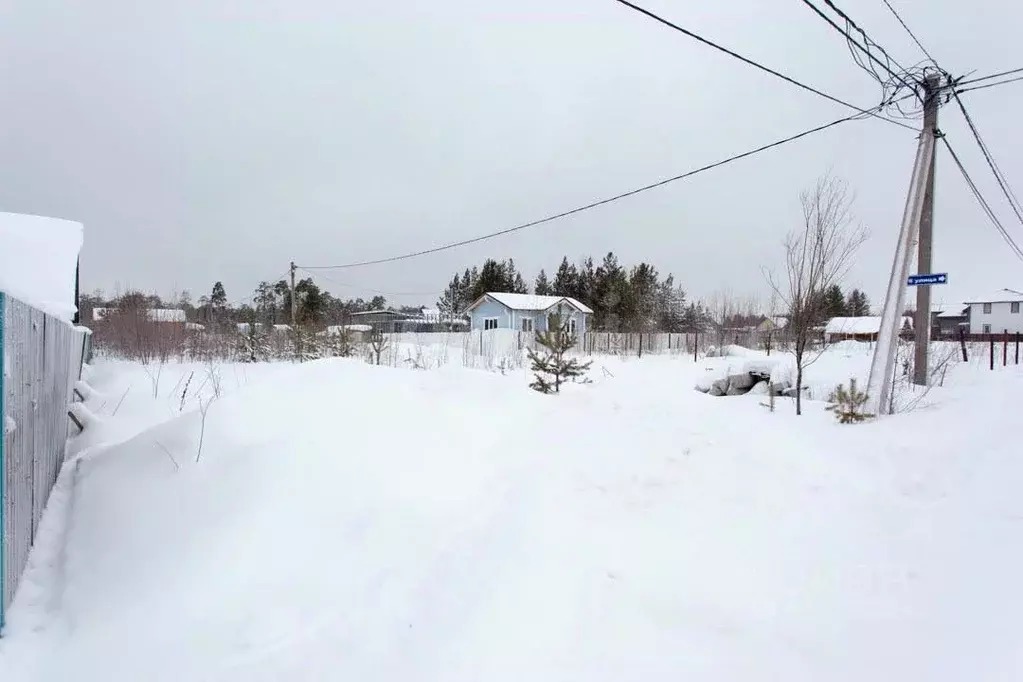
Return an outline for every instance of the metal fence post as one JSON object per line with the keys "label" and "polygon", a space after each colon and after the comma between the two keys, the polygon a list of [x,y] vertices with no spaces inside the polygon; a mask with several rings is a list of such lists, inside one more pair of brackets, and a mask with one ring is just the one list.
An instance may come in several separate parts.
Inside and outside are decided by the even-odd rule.
{"label": "metal fence post", "polygon": [[992,372],[994,369],[994,362],[995,342],[993,334],[989,334],[989,368]]}
{"label": "metal fence post", "polygon": [[965,339],[965,329],[961,326],[959,329],[959,338],[963,362],[968,362],[968,357],[966,344]]}

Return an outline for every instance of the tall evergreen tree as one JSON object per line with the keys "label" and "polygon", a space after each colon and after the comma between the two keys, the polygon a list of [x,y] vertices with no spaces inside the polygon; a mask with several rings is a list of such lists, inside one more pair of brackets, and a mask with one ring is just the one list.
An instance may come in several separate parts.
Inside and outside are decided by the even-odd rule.
{"label": "tall evergreen tree", "polygon": [[625,293],[624,305],[621,313],[623,322],[630,330],[639,331],[647,331],[657,326],[657,298],[659,291],[659,278],[656,269],[647,263],[640,263],[631,270]]}
{"label": "tall evergreen tree", "polygon": [[255,291],[254,301],[256,312],[260,322],[264,324],[273,324],[276,322],[278,309],[278,296],[272,284],[266,281],[260,282]]}
{"label": "tall evergreen tree", "polygon": [[218,281],[214,284],[210,298],[210,304],[214,309],[222,311],[226,308],[227,300],[226,292],[222,282]]}
{"label": "tall evergreen tree", "polygon": [[621,331],[631,312],[628,309],[628,279],[624,270],[613,252],[609,252],[597,268],[595,273],[594,294],[591,306],[594,310],[594,323],[595,327],[613,331]]}
{"label": "tall evergreen tree", "polygon": [[868,316],[870,312],[869,302],[866,295],[860,289],[854,289],[850,292],[846,305],[849,316]]}
{"label": "tall evergreen tree", "polygon": [[829,319],[835,317],[843,317],[847,315],[847,310],[845,298],[840,286],[837,284],[833,284],[824,291],[822,309],[822,317]]}
{"label": "tall evergreen tree", "polygon": [[551,284],[544,269],[541,269],[534,282],[534,293],[539,296],[547,296],[553,294],[553,289]]}
{"label": "tall evergreen tree", "polygon": [[580,263],[577,269],[578,276],[575,291],[573,297],[587,305],[591,305],[595,299],[596,277],[596,271],[593,259],[592,257],[586,257]]}
{"label": "tall evergreen tree", "polygon": [[450,283],[449,283],[442,296],[437,302],[437,306],[440,312],[441,320],[450,320],[461,314],[469,304],[464,300],[468,297],[463,293],[462,279],[456,273]]}
{"label": "tall evergreen tree", "polygon": [[656,314],[658,327],[661,331],[677,333],[683,331],[683,318],[685,310],[686,294],[682,287],[675,287],[673,275],[669,274],[667,278],[659,284],[656,299]]}
{"label": "tall evergreen tree", "polygon": [[488,259],[484,263],[474,282],[471,298],[474,302],[488,292],[509,292],[513,287],[513,279],[511,283],[507,274],[507,264],[492,259]]}
{"label": "tall evergreen tree", "polygon": [[578,292],[579,275],[576,266],[569,263],[567,257],[564,257],[556,272],[554,280],[552,284],[552,295],[565,296],[575,297]]}
{"label": "tall evergreen tree", "polygon": [[529,290],[527,285],[520,272],[516,272],[514,276],[512,291],[513,293],[524,294],[528,294]]}

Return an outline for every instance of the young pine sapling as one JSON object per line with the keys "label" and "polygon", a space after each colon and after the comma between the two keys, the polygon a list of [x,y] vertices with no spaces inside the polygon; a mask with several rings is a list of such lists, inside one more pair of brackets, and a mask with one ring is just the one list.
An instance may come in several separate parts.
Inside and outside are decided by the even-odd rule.
{"label": "young pine sapling", "polygon": [[864,408],[868,401],[868,394],[857,389],[856,380],[851,378],[848,390],[840,383],[829,398],[829,405],[826,409],[835,413],[839,423],[849,424],[862,422],[874,416],[865,412]]}
{"label": "young pine sapling", "polygon": [[550,315],[548,323],[548,331],[536,333],[536,341],[540,350],[528,349],[527,353],[531,363],[531,370],[534,374],[534,380],[529,386],[535,390],[544,394],[559,393],[561,384],[586,375],[593,361],[582,363],[576,358],[565,355],[577,344],[577,337],[569,328],[567,321],[563,321],[559,314]]}

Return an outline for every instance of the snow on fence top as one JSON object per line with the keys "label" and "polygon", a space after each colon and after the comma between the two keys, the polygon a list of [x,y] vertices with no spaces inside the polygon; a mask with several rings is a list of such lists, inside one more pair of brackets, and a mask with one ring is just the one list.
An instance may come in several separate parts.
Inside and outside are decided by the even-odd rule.
{"label": "snow on fence top", "polygon": [[61,319],[70,320],[76,312],[75,290],[76,268],[83,241],[83,227],[80,223],[59,219],[24,214],[0,213],[0,290],[42,311]]}

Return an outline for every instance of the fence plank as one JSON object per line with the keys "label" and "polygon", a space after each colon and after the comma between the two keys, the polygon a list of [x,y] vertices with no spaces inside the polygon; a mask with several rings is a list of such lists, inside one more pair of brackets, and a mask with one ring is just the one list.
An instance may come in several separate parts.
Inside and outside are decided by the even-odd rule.
{"label": "fence plank", "polygon": [[0,376],[0,419],[5,427],[0,443],[0,597],[0,628],[14,596],[18,581],[24,569],[50,493],[63,463],[68,430],[67,409],[74,383],[80,376],[82,359],[91,346],[88,334],[0,292]]}

